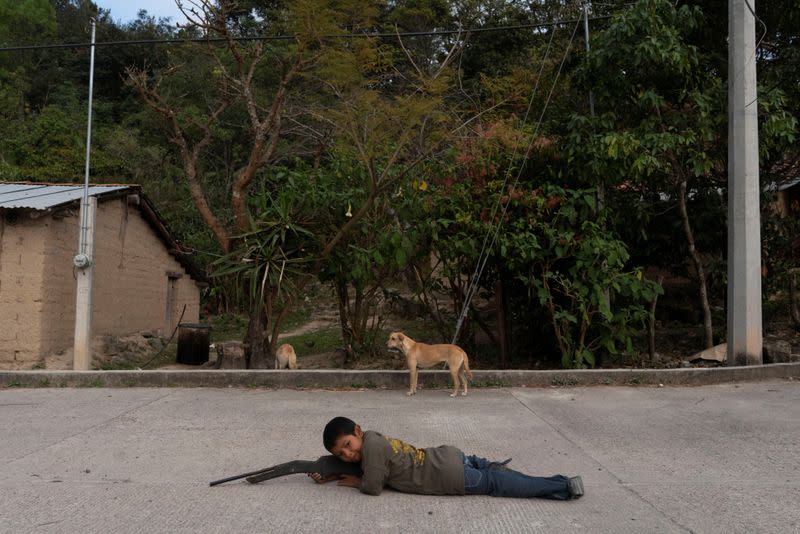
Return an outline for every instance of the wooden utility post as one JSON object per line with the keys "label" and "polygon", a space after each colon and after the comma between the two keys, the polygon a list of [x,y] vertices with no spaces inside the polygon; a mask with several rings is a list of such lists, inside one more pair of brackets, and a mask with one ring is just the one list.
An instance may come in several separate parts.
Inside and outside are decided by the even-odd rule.
{"label": "wooden utility post", "polygon": [[727,313],[727,365],[754,365],[762,363],[761,243],[760,234],[760,199],[756,78],[755,22],[755,0],[729,0],[729,61],[728,78],[729,103],[728,190],[728,290]]}

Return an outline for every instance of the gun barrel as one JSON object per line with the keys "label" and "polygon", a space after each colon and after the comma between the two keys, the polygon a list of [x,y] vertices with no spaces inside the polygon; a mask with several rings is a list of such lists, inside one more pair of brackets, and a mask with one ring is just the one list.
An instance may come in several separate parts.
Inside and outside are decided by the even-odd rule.
{"label": "gun barrel", "polygon": [[266,471],[273,469],[273,467],[262,469],[255,471],[229,477],[214,481],[210,482],[209,486],[214,486],[231,481],[240,479],[260,474]]}

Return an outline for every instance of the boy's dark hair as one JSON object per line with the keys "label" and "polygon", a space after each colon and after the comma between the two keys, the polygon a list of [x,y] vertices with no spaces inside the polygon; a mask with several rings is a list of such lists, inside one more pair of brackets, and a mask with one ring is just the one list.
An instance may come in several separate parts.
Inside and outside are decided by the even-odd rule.
{"label": "boy's dark hair", "polygon": [[331,419],[327,424],[323,432],[323,443],[326,450],[330,451],[337,440],[344,435],[355,435],[355,429],[356,423],[350,419],[341,416]]}

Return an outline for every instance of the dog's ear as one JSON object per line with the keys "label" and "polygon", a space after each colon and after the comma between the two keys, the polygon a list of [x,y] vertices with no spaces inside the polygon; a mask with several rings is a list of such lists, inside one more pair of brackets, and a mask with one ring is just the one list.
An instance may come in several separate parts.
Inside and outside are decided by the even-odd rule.
{"label": "dog's ear", "polygon": [[402,333],[398,333],[397,338],[398,336],[398,340],[402,342],[403,341],[405,337]]}

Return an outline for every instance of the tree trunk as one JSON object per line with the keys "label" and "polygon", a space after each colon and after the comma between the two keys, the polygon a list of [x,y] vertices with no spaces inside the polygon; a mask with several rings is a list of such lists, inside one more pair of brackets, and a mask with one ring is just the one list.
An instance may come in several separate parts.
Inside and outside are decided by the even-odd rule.
{"label": "tree trunk", "polygon": [[510,337],[507,319],[507,302],[505,297],[503,280],[498,279],[495,284],[495,292],[497,315],[498,318],[497,323],[498,334],[500,349],[500,354],[499,365],[502,370],[508,368],[509,360],[509,341]]}
{"label": "tree trunk", "polygon": [[798,292],[798,288],[797,279],[800,274],[800,269],[791,269],[789,272],[789,282],[790,290],[789,294],[790,306],[790,316],[796,329],[800,329],[800,292]]}
{"label": "tree trunk", "polygon": [[354,356],[352,346],[354,335],[353,329],[350,322],[349,299],[348,287],[346,282],[335,283],[339,313],[340,323],[343,345],[343,352],[341,365],[344,367]]}
{"label": "tree trunk", "polygon": [[[655,314],[658,298],[658,294],[656,294],[651,302],[649,318],[649,355],[651,363],[655,363]],[[658,285],[662,287],[664,277],[661,273],[658,278]]]}
{"label": "tree trunk", "polygon": [[268,317],[264,306],[257,305],[255,310],[251,312],[246,335],[245,342],[249,347],[247,360],[248,368],[255,369],[266,369],[274,366],[269,350],[268,333]]}
{"label": "tree trunk", "polygon": [[697,271],[700,301],[703,313],[703,317],[705,336],[705,348],[711,348],[714,346],[713,341],[713,330],[710,306],[708,300],[707,286],[702,257],[695,245],[693,234],[689,220],[686,203],[686,195],[687,183],[685,179],[680,183],[679,198],[679,209],[684,231],[689,247],[689,253]]}
{"label": "tree trunk", "polygon": [[247,369],[247,354],[246,345],[240,342],[224,342],[217,344],[216,350],[218,355],[216,366],[217,369]]}

